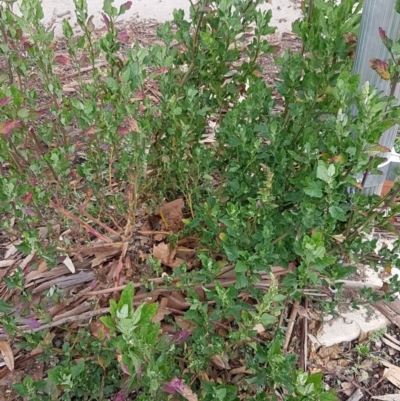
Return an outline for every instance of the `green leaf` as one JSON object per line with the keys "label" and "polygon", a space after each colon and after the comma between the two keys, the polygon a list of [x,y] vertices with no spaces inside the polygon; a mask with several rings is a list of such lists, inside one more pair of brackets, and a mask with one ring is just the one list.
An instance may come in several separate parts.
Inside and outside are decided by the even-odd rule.
{"label": "green leaf", "polygon": [[123,83],[128,83],[130,81],[131,77],[131,71],[130,67],[128,67],[122,72],[121,77]]}
{"label": "green leaf", "polygon": [[121,5],[118,13],[119,16],[123,14],[128,10],[130,9],[132,5],[132,1],[129,1]]}
{"label": "green leaf", "polygon": [[[134,293],[134,288],[132,282],[130,282],[124,289],[121,294],[120,301],[119,299],[118,306],[118,310],[121,310],[124,305],[127,305],[127,310],[128,312],[127,317],[130,317],[132,314],[133,301]],[[111,304],[110,306],[110,311],[111,309]]]}
{"label": "green leaf", "polygon": [[347,219],[344,212],[340,207],[336,206],[332,206],[329,208],[329,212],[331,216],[337,220],[344,221],[348,220]]}
{"label": "green leaf", "polygon": [[319,394],[319,400],[322,401],[338,401],[338,397],[330,390],[323,393]]}
{"label": "green leaf", "polygon": [[396,0],[395,9],[396,12],[399,13],[400,13],[400,0]]}
{"label": "green leaf", "polygon": [[151,322],[153,318],[156,314],[157,313],[159,304],[157,303],[154,303],[150,304],[144,304],[141,313],[140,323],[143,324],[151,324]]}
{"label": "green leaf", "polygon": [[72,378],[76,378],[84,371],[85,367],[85,363],[83,360],[76,365],[71,368],[71,370]]}
{"label": "green leaf", "polygon": [[237,289],[246,288],[248,285],[248,280],[245,274],[239,273],[237,273],[235,287]]}
{"label": "green leaf", "polygon": [[103,10],[108,16],[112,17],[116,17],[118,13],[118,9],[112,6],[113,0],[104,0],[103,6]]}
{"label": "green leaf", "polygon": [[7,313],[14,309],[14,307],[8,303],[0,299],[0,313]]}
{"label": "green leaf", "polygon": [[112,330],[115,330],[116,327],[115,326],[113,320],[111,316],[104,316],[100,318],[100,321],[107,327]]}
{"label": "green leaf", "polygon": [[176,107],[173,112],[175,116],[176,115],[181,115],[182,113],[182,108],[180,107]]}
{"label": "green leaf", "polygon": [[235,267],[235,272],[246,273],[248,271],[248,267],[247,266],[244,262],[240,261],[237,261]]}
{"label": "green leaf", "polygon": [[335,166],[334,164],[330,164],[328,168],[328,175],[329,177],[333,177],[335,174]]}
{"label": "green leaf", "polygon": [[276,322],[277,318],[275,316],[267,314],[262,314],[260,318],[260,320],[263,325],[264,326],[268,326]]}
{"label": "green leaf", "polygon": [[380,153],[386,153],[390,152],[390,149],[378,143],[379,144],[372,144],[367,146],[366,148],[366,152],[367,152],[369,156],[375,156]]}
{"label": "green leaf", "polygon": [[327,183],[330,182],[330,177],[328,173],[328,170],[324,162],[320,160],[318,161],[317,174],[317,178]]}
{"label": "green leaf", "polygon": [[224,242],[223,246],[225,253],[229,261],[234,261],[238,259],[239,255],[239,251],[237,246],[235,245],[229,245],[225,243]]}
{"label": "green leaf", "polygon": [[130,318],[132,326],[136,326],[141,319],[141,316],[143,308],[145,304],[141,304],[133,313],[131,320]]}
{"label": "green leaf", "polygon": [[308,187],[304,188],[304,192],[308,195],[315,198],[322,198],[323,194],[321,187],[321,183],[319,182],[312,182]]}
{"label": "green leaf", "polygon": [[114,78],[108,77],[105,80],[106,83],[109,89],[115,92],[118,92],[120,89],[120,84]]}
{"label": "green leaf", "polygon": [[128,306],[129,305],[125,304],[118,310],[117,311],[117,318],[120,319],[126,319],[128,316],[129,311]]}
{"label": "green leaf", "polygon": [[117,313],[118,307],[114,299],[110,299],[110,313],[113,318],[115,318]]}

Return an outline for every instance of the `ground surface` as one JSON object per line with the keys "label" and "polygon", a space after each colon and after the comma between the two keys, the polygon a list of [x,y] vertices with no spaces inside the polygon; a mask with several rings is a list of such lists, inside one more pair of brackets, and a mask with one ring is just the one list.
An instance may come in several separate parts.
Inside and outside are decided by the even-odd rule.
{"label": "ground surface", "polygon": [[[47,305],[54,324],[42,324],[40,330],[50,326],[51,342],[62,341],[64,331],[57,328],[63,323],[68,324],[70,329],[77,328],[81,320],[93,317],[108,306],[109,298],[115,294],[113,286],[117,275],[122,283],[131,280],[138,283],[145,278],[152,280],[150,268],[146,265],[144,255],[154,253],[155,239],[145,233],[149,219],[143,219],[127,249],[123,250],[121,244],[108,244],[94,243],[84,251],[78,252],[72,259],[78,274],[72,275],[65,264],[61,264],[52,270],[40,269],[29,272],[26,283],[34,295],[33,301],[38,304],[43,300],[40,295],[54,286],[63,289],[65,298],[62,305]],[[315,347],[310,342],[306,358],[309,372],[324,371],[327,385],[338,390],[340,399],[345,401],[356,391],[362,390],[364,400],[368,400],[375,395],[398,394],[400,390],[390,378],[390,371],[394,376],[398,373],[388,366],[389,374],[378,362],[378,357],[395,366],[400,366],[400,323],[389,326],[388,335],[371,342],[363,333],[357,341],[326,347]],[[16,399],[10,389],[11,384],[22,379],[27,374],[39,379],[46,374],[47,363],[37,362],[40,349],[30,353],[20,350],[15,353],[15,371],[10,373],[4,363],[0,364],[0,401]],[[1,263],[0,278],[11,273],[16,264],[28,269],[32,258],[21,255],[13,246],[13,239],[1,238],[0,249]],[[135,22],[123,22],[132,41],[138,40],[143,46],[149,44],[156,40],[155,32],[158,22]],[[299,38],[284,29],[269,39],[276,48],[277,55],[285,50],[298,51],[301,46]],[[272,84],[277,77],[278,71],[271,56],[263,56],[260,60],[264,73],[263,77],[268,84]],[[164,7],[171,6],[166,0],[147,2],[138,0],[138,9],[152,8],[154,15],[150,13],[145,17],[157,17],[156,13],[161,12],[163,18],[169,15]],[[166,297],[164,314],[171,305],[169,313],[173,310],[178,315],[188,307],[183,296],[176,295],[175,298]],[[75,74],[66,67],[60,73],[63,78],[64,91],[73,97],[75,85]],[[299,312],[298,323],[295,327],[288,351],[300,354],[300,324],[302,317]],[[318,312],[310,306],[310,312],[306,317],[310,321],[309,334],[316,336],[321,324]],[[184,245],[186,251],[176,256],[192,263],[194,253],[189,240]],[[18,298],[18,291],[8,291],[3,285],[0,289],[0,299],[9,300]],[[370,352],[366,355],[362,355],[354,349],[358,343],[370,345]],[[139,303],[148,293],[138,291],[135,299]],[[121,268],[118,263],[123,253],[129,261]],[[57,49],[61,54],[64,50],[62,39]],[[286,6],[275,6],[289,9],[293,7],[291,2],[286,2]],[[171,209],[179,212],[179,205],[170,205]],[[45,2],[47,10],[51,9],[52,2]],[[157,248],[161,259],[163,249]],[[57,13],[63,11],[57,4]],[[4,335],[0,335],[0,340],[5,340]],[[173,5],[179,5],[179,1],[175,1]],[[226,282],[232,278],[227,275]]]}

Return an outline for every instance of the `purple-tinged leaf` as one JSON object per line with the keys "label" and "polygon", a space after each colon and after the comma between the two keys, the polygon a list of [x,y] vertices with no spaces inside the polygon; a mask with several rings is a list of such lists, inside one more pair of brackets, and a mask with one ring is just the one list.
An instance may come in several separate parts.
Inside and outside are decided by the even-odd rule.
{"label": "purple-tinged leaf", "polygon": [[127,128],[123,127],[119,127],[117,130],[117,132],[118,134],[123,136],[129,134],[130,132]]}
{"label": "purple-tinged leaf", "polygon": [[29,205],[31,203],[33,196],[33,192],[28,192],[26,193],[22,196],[22,198],[23,200],[26,205]]}
{"label": "purple-tinged leaf", "polygon": [[2,99],[0,99],[0,106],[3,106],[7,104],[11,101],[11,98],[10,97],[6,97]]}
{"label": "purple-tinged leaf", "polygon": [[93,15],[89,17],[86,24],[86,27],[89,33],[93,32],[95,30],[95,26],[93,22],[94,17]]}
{"label": "purple-tinged leaf", "polygon": [[89,60],[87,55],[85,54],[83,54],[81,58],[79,60],[79,65],[84,68],[88,66],[89,64]]}
{"label": "purple-tinged leaf", "polygon": [[127,399],[128,393],[127,389],[124,387],[116,393],[113,398],[113,401],[125,401]]}
{"label": "purple-tinged leaf", "polygon": [[175,377],[170,381],[172,382],[165,383],[163,388],[165,392],[169,393],[170,394],[175,394],[176,392],[183,396],[186,400],[191,401],[198,401],[198,397],[197,396],[185,383],[182,379]]}
{"label": "purple-tinged leaf", "polygon": [[103,20],[107,27],[108,27],[110,23],[110,19],[108,17],[105,13],[100,14],[102,15]]}
{"label": "purple-tinged leaf", "polygon": [[380,77],[385,80],[389,80],[391,76],[389,70],[388,65],[385,61],[374,58],[370,60],[370,67],[377,72]]}
{"label": "purple-tinged leaf", "polygon": [[91,125],[85,132],[85,134],[90,136],[91,135],[95,134],[96,130],[95,131],[95,126]]}
{"label": "purple-tinged leaf", "polygon": [[128,31],[121,31],[118,36],[118,40],[122,42],[128,42],[130,38],[127,32]]}
{"label": "purple-tinged leaf", "polygon": [[165,383],[163,388],[165,392],[169,393],[170,394],[175,394],[176,392],[180,393],[183,391],[184,387],[185,384],[183,380],[177,377],[175,377],[169,382]]}
{"label": "purple-tinged leaf", "polygon": [[0,134],[6,135],[10,135],[14,129],[14,128],[19,126],[19,122],[15,120],[11,121],[9,121],[0,123]]}
{"label": "purple-tinged leaf", "polygon": [[390,52],[393,45],[393,40],[389,39],[386,34],[385,30],[383,28],[379,27],[379,35],[383,43]]}
{"label": "purple-tinged leaf", "polygon": [[130,9],[132,5],[132,1],[129,1],[125,3],[120,6],[119,12],[118,14],[119,16],[123,14],[128,10]]}
{"label": "purple-tinged leaf", "polygon": [[191,334],[189,330],[185,330],[185,329],[176,333],[171,336],[171,342],[176,345],[179,345],[185,342]]}
{"label": "purple-tinged leaf", "polygon": [[35,329],[39,328],[41,326],[39,321],[34,318],[27,318],[25,322],[30,328]]}
{"label": "purple-tinged leaf", "polygon": [[56,63],[65,65],[70,63],[70,58],[64,55],[58,55],[54,57],[54,60]]}

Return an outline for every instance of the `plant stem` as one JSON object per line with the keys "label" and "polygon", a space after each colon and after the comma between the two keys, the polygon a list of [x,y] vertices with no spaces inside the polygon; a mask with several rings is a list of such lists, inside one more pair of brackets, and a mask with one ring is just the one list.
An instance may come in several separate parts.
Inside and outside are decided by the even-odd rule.
{"label": "plant stem", "polygon": [[[199,39],[199,34],[201,25],[204,17],[205,11],[200,11],[200,13],[195,30],[192,41],[193,41],[192,47],[191,58],[192,58],[191,63],[182,80],[178,86],[182,88],[188,80],[194,69],[195,65],[195,58],[197,50]],[[202,7],[208,7],[209,1],[210,0],[206,0],[204,6]]]}

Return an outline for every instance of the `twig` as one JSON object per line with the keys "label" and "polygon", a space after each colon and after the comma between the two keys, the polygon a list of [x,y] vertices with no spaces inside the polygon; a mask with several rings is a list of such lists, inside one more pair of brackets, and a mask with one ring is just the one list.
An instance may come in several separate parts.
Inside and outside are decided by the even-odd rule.
{"label": "twig", "polygon": [[[305,372],[307,368],[308,354],[308,321],[307,317],[303,316],[302,319],[302,339],[301,337],[302,344],[300,360],[301,362],[301,367]],[[305,310],[308,310],[308,300],[309,299],[305,298],[304,306]]]}
{"label": "twig", "polygon": [[62,78],[68,79],[73,78],[80,75],[81,73],[90,71],[94,69],[95,68],[101,67],[106,65],[109,63],[105,60],[100,62],[94,66],[90,66],[82,68],[77,72],[72,73],[68,75],[66,75]]}
{"label": "twig", "polygon": [[[193,43],[192,52],[191,57],[192,55],[192,60],[190,65],[187,70],[181,82],[180,81],[179,87],[183,87],[188,80],[194,69],[195,65],[195,59],[197,47],[198,47],[199,35],[200,28],[204,17],[205,12],[200,10],[200,14],[195,31],[193,35]],[[204,7],[207,7],[209,1],[205,1]]]}
{"label": "twig", "polygon": [[95,316],[102,315],[109,313],[109,308],[103,308],[97,310],[89,311],[76,316],[72,316],[66,317],[57,321],[54,321],[33,329],[27,326],[24,326],[20,329],[24,332],[36,332],[59,326],[65,324],[69,323],[73,323],[77,321],[89,319]]}
{"label": "twig", "polygon": [[[122,285],[121,285],[110,288],[102,289],[104,290],[91,291],[87,293],[88,296],[93,295],[101,295],[119,291],[122,291],[128,285],[126,284]],[[149,279],[147,280],[148,282],[159,283],[163,283],[165,279],[161,278],[157,278],[153,279]],[[143,284],[144,283],[132,283],[134,288],[140,288]]]}
{"label": "twig", "polygon": [[81,213],[90,220],[98,225],[111,234],[117,236],[115,237],[121,238],[121,235],[114,230],[110,227],[103,223],[101,221],[94,217],[89,214],[83,207],[79,207],[78,209],[80,213]]}
{"label": "twig", "polygon": [[57,204],[51,201],[50,202],[50,206],[54,208],[54,209],[58,211],[66,217],[70,219],[76,223],[81,225],[90,233],[94,235],[98,238],[108,243],[114,242],[109,238],[100,233],[92,227],[87,223],[72,214]]}
{"label": "twig", "polygon": [[297,300],[293,306],[289,319],[287,330],[285,337],[285,342],[282,349],[283,352],[287,352],[290,342],[291,337],[293,330],[296,317],[298,312],[299,302]]}

